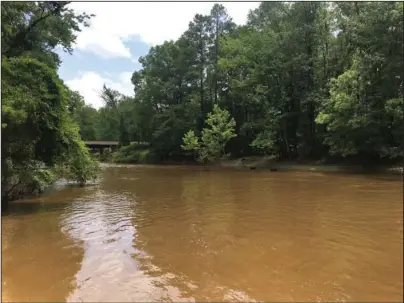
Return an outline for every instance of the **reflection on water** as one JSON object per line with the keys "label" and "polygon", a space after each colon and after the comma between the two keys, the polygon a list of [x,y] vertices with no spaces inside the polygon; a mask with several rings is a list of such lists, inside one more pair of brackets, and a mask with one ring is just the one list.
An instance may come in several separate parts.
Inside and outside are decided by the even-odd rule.
{"label": "reflection on water", "polygon": [[68,188],[39,199],[12,204],[9,214],[3,217],[2,236],[3,301],[116,301],[388,301],[402,301],[403,293],[403,227],[402,181],[376,177],[334,174],[213,171],[205,171],[194,168],[164,167],[107,167],[101,186],[93,188]]}
{"label": "reflection on water", "polygon": [[80,268],[84,249],[61,231],[60,218],[60,213],[69,207],[71,200],[84,192],[78,193],[74,188],[54,193],[52,197],[45,197],[21,203],[11,203],[10,213],[2,218],[2,301],[26,302],[30,301],[39,302],[48,301],[59,302],[64,301],[69,292],[76,286],[75,275]]}

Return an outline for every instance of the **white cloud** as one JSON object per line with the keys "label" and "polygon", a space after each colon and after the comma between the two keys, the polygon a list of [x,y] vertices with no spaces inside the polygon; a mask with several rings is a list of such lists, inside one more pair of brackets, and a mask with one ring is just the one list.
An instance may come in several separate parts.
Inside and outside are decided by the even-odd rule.
{"label": "white cloud", "polygon": [[[92,53],[104,59],[122,57],[130,59],[133,63],[137,63],[139,58],[132,55],[129,49],[123,44],[135,36],[139,37],[145,42],[151,45],[161,44],[166,40],[177,39],[188,27],[189,23],[197,13],[202,14],[208,14],[215,2],[73,2],[69,5],[77,12],[84,12],[97,15],[91,19],[91,25],[78,34],[75,47],[80,50]],[[123,72],[119,74],[114,74],[103,71],[99,73],[92,71],[87,71],[79,74],[76,78],[66,81],[67,85],[72,89],[79,91],[85,99],[86,103],[98,108],[102,106],[104,102],[99,98],[99,93],[104,83],[108,86],[127,95],[133,95],[133,86],[130,80],[132,72]],[[229,14],[237,24],[245,24],[249,10],[258,7],[259,2],[222,2]],[[75,52],[72,56],[76,56],[79,52]]]}
{"label": "white cloud", "polygon": [[[97,73],[92,71],[89,71],[80,73],[76,78],[66,81],[66,85],[68,85],[71,89],[79,92],[83,96],[86,103],[96,108],[103,106],[103,102],[99,95],[101,91],[104,84],[108,87],[117,90],[122,93],[130,96],[134,94],[133,90],[133,86],[131,80],[132,72],[123,72],[119,74],[115,77],[109,74],[108,78],[104,77]],[[112,78],[116,78],[117,80],[113,80]]]}
{"label": "white cloud", "polygon": [[[208,14],[213,6],[214,2],[74,2],[69,5],[76,11],[79,12],[93,13],[97,16],[92,18],[90,27],[84,29],[78,36],[76,43],[76,48],[91,52],[103,58],[124,57],[131,58],[130,50],[122,43],[134,36],[139,36],[145,42],[152,45],[161,44],[164,40],[177,39],[187,28],[189,23],[197,13],[204,14]],[[237,24],[244,24],[249,10],[257,7],[260,2],[222,2],[229,14]]]}

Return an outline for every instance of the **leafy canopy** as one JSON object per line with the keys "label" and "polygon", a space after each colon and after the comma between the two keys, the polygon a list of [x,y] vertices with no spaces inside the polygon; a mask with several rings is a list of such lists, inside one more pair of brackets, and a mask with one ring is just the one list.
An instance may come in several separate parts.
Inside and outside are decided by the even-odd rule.
{"label": "leafy canopy", "polygon": [[219,106],[215,105],[213,109],[213,112],[209,113],[206,121],[207,127],[202,130],[202,137],[200,143],[193,130],[188,131],[183,138],[184,145],[182,145],[183,150],[188,151],[194,150],[198,153],[199,159],[204,162],[208,160],[216,160],[225,154],[225,147],[229,140],[237,136],[235,133],[235,128],[236,124],[234,119],[230,115],[228,111],[220,108]]}

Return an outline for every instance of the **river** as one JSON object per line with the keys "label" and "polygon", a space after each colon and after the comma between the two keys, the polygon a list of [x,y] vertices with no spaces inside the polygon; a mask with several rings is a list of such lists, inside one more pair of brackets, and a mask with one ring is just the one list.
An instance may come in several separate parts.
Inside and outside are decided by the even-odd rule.
{"label": "river", "polygon": [[403,302],[403,195],[401,179],[371,175],[334,174],[290,172],[237,171],[188,167],[158,166],[112,166],[104,169],[101,183],[96,186],[81,188],[68,187],[38,198],[12,203],[8,212],[2,216],[2,301],[15,302],[40,301],[98,302],[215,301],[310,301]]}

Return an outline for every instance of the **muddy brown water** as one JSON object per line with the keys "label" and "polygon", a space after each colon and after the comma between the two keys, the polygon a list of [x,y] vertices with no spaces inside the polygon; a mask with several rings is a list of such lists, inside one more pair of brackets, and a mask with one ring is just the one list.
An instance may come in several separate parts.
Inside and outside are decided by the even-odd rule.
{"label": "muddy brown water", "polygon": [[2,216],[2,300],[11,302],[40,301],[104,302],[175,301],[300,301],[380,301],[389,302],[403,300],[403,196],[401,179],[367,175],[330,174],[293,172],[246,172],[223,170],[208,171],[191,167],[161,167],[123,166],[105,168],[100,186],[81,188],[65,188],[42,197],[10,204],[10,211]]}

